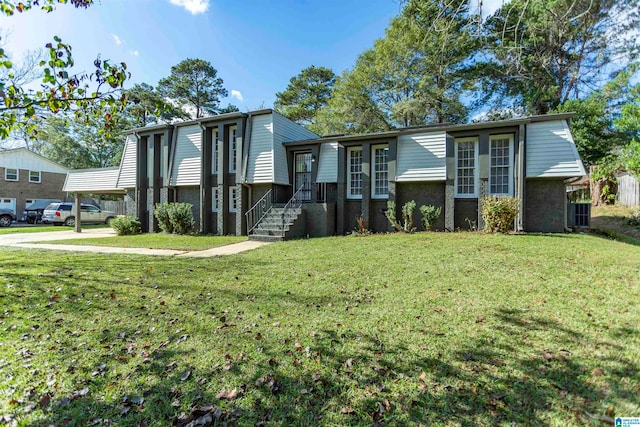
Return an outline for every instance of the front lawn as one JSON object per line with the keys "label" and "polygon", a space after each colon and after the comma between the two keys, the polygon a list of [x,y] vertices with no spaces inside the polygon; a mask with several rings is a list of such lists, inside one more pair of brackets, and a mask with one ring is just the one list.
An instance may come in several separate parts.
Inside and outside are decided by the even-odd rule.
{"label": "front lawn", "polygon": [[161,233],[147,233],[143,234],[126,236],[114,236],[82,239],[47,241],[46,244],[85,245],[137,248],[167,249],[191,251],[203,250],[215,247],[241,242],[247,240],[247,236],[225,236],[203,235],[180,235]]}
{"label": "front lawn", "polygon": [[421,233],[410,235],[323,238],[272,244],[240,255],[201,259],[189,259],[5,249],[0,254],[0,420],[17,420],[17,425],[88,425],[149,426],[190,425],[291,426],[324,425],[370,426],[375,425],[597,425],[613,416],[639,416],[640,408],[640,247],[586,235],[488,235],[477,233]]}
{"label": "front lawn", "polygon": [[[8,227],[0,228],[0,235],[8,234],[21,233],[34,233],[43,232],[62,231],[66,231],[73,230],[73,227],[62,226],[44,225],[34,225],[22,226],[18,227],[15,224]],[[104,224],[99,224],[95,225],[82,225],[82,229],[106,228],[108,226]]]}

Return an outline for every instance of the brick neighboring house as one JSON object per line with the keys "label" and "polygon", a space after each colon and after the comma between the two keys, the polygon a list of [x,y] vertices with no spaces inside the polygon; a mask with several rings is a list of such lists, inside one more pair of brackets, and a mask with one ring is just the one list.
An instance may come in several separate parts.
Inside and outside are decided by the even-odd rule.
{"label": "brick neighboring house", "polygon": [[24,208],[37,200],[46,199],[64,199],[66,195],[63,188],[68,169],[57,163],[24,148],[0,150],[0,207],[7,208],[15,211],[18,219],[22,217]]}
{"label": "brick neighboring house", "polygon": [[[586,175],[570,131],[571,113],[528,117],[494,122],[435,125],[358,135],[337,135],[320,137],[272,110],[266,109],[245,113],[236,112],[169,125],[149,126],[128,131],[119,172],[102,185],[125,192],[130,211],[140,219],[144,231],[158,231],[158,226],[153,214],[155,204],[161,202],[190,202],[199,231],[205,233],[247,235],[254,239],[273,239],[346,234],[356,227],[358,217],[363,217],[368,228],[377,232],[389,231],[390,227],[384,213],[390,200],[399,208],[408,201],[442,207],[442,214],[435,227],[439,231],[483,227],[479,201],[485,195],[514,196],[520,204],[516,230],[539,232],[563,232],[567,227],[567,179]],[[96,183],[88,174],[78,171],[73,181],[91,184],[65,187],[68,192],[91,193]],[[416,211],[413,224],[419,224],[419,215]]]}

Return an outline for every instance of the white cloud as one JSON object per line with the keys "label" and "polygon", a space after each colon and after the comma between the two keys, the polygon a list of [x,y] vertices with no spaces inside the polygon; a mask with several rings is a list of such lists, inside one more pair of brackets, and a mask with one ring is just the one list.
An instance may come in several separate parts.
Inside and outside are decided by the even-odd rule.
{"label": "white cloud", "polygon": [[236,98],[237,99],[242,102],[243,100],[243,96],[241,92],[237,90],[231,90],[231,96]]}
{"label": "white cloud", "polygon": [[122,43],[122,41],[117,35],[113,34],[112,35],[112,36],[114,40],[117,45],[121,45]]}
{"label": "white cloud", "polygon": [[182,7],[192,14],[194,15],[206,12],[208,9],[210,0],[170,0],[171,4]]}
{"label": "white cloud", "polygon": [[130,54],[134,56],[139,56],[139,51],[137,50],[133,50],[129,52],[131,53]]}

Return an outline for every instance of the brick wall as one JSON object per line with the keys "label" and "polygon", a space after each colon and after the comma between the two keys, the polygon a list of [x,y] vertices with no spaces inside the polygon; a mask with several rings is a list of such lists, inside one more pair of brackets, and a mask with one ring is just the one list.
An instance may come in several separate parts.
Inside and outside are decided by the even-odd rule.
{"label": "brick wall", "polygon": [[7,198],[16,198],[16,214],[19,220],[25,208],[25,201],[28,199],[58,199],[63,200],[66,195],[62,190],[64,185],[66,174],[46,172],[41,172],[41,183],[33,183],[29,182],[29,170],[19,169],[19,181],[5,181],[5,168],[0,166],[0,197]]}

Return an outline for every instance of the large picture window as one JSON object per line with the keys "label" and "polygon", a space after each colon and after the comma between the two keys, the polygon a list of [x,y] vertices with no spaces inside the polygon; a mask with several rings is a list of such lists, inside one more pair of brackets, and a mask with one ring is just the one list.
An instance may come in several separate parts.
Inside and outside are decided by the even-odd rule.
{"label": "large picture window", "polygon": [[373,171],[372,182],[372,198],[377,198],[379,199],[388,198],[389,187],[388,166],[388,156],[389,150],[387,145],[377,145],[372,147],[372,155],[373,163],[372,167]]}
{"label": "large picture window", "polygon": [[362,147],[350,147],[347,152],[347,163],[348,173],[347,177],[348,183],[347,197],[353,199],[362,199]]}
{"label": "large picture window", "polygon": [[233,173],[236,172],[237,150],[237,127],[233,126],[235,127],[230,128],[229,149],[229,172]]}
{"label": "large picture window", "polygon": [[513,135],[498,135],[490,137],[490,163],[489,186],[489,191],[491,195],[499,195],[508,196],[512,195],[512,182],[513,170],[512,159]]}
{"label": "large picture window", "polygon": [[477,169],[478,147],[478,138],[461,138],[455,140],[455,151],[456,173],[455,179],[456,197],[477,197]]}

